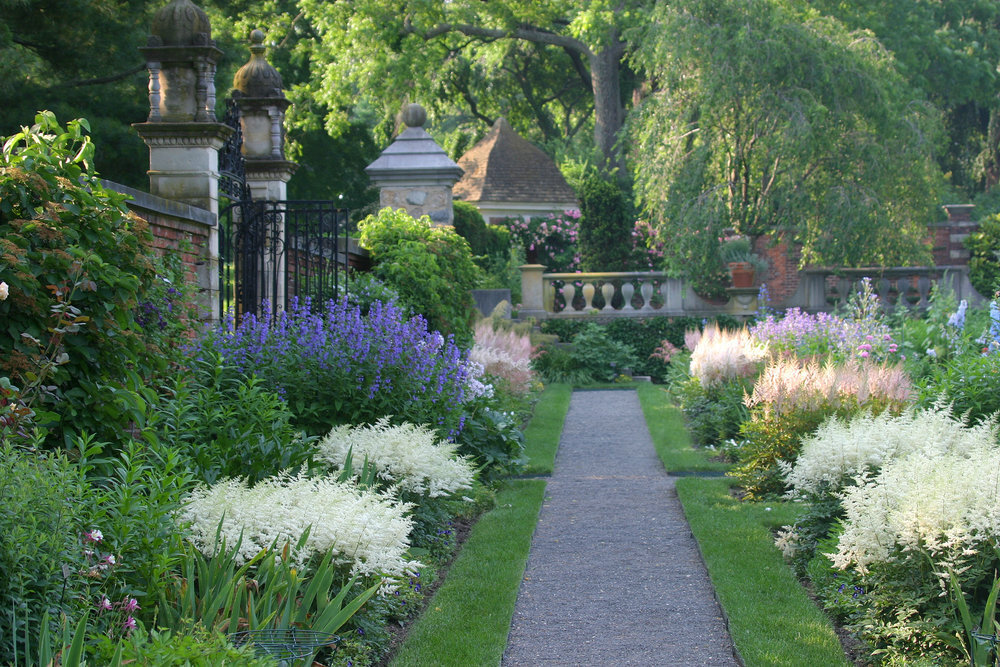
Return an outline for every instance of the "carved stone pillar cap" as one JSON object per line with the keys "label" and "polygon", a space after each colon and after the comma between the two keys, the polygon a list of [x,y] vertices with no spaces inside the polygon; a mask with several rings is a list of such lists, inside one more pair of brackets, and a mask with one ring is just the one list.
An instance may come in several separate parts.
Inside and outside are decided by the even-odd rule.
{"label": "carved stone pillar cap", "polygon": [[418,104],[410,104],[404,109],[402,118],[407,127],[381,154],[377,159],[366,167],[365,171],[377,186],[399,183],[441,184],[450,187],[465,173],[447,154],[422,127],[426,119],[426,113],[423,107]]}
{"label": "carved stone pillar cap", "polygon": [[158,11],[153,19],[149,46],[171,46],[212,45],[211,36],[211,26],[207,14],[190,0],[172,0],[169,4]]}
{"label": "carved stone pillar cap", "polygon": [[251,43],[250,47],[251,57],[249,61],[240,68],[234,76],[233,87],[245,96],[251,98],[269,98],[284,99],[283,84],[280,74],[273,66],[268,63],[264,54],[266,48],[263,44],[265,36],[262,30],[254,29],[250,36]]}

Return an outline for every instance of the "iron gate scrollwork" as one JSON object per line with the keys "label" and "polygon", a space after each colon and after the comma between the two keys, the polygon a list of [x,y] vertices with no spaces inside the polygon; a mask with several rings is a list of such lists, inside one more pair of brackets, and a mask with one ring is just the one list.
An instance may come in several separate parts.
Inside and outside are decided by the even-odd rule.
{"label": "iron gate scrollwork", "polygon": [[231,202],[220,209],[220,313],[231,313],[238,319],[247,313],[260,314],[264,301],[276,309],[286,309],[293,297],[311,297],[315,302],[336,298],[347,286],[348,246],[347,234],[349,211],[337,207],[334,201],[284,201],[252,200],[246,181],[238,108],[231,98],[227,103],[226,121],[235,131],[219,154],[220,190]]}

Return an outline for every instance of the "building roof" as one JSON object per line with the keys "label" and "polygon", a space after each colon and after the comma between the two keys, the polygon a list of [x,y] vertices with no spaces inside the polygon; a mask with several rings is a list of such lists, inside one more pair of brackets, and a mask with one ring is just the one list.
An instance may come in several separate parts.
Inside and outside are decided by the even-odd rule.
{"label": "building roof", "polygon": [[456,198],[471,202],[551,202],[558,205],[576,201],[576,195],[552,160],[541,150],[517,134],[504,118],[499,118],[485,137],[459,159],[458,163],[465,173],[452,189]]}

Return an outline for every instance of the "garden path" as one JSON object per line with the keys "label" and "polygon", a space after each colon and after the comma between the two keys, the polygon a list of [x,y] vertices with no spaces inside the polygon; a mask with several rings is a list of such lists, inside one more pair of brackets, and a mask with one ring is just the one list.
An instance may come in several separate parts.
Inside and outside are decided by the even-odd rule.
{"label": "garden path", "polygon": [[552,477],[549,481],[514,612],[510,634],[502,665],[734,665],[739,664],[706,570],[676,494],[674,479],[666,474],[656,454],[635,391],[603,390],[573,392]]}

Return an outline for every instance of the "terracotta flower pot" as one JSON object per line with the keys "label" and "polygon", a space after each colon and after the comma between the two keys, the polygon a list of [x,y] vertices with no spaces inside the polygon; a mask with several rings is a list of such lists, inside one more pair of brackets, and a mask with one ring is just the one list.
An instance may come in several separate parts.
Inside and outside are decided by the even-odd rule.
{"label": "terracotta flower pot", "polygon": [[752,287],[754,282],[755,272],[752,264],[748,262],[735,262],[728,265],[733,287],[740,288],[745,288]]}

